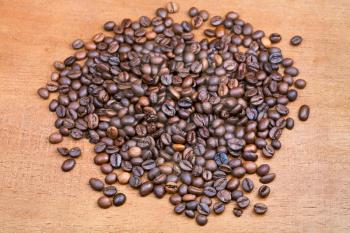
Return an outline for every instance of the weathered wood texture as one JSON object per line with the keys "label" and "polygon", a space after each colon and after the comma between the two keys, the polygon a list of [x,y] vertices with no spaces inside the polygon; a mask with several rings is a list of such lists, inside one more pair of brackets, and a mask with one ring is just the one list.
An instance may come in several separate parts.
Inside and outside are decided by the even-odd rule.
{"label": "weathered wood texture", "polygon": [[[120,0],[88,1],[0,0],[0,184],[0,232],[192,232],[350,232],[350,94],[350,49],[350,2],[346,0],[301,0],[277,1],[273,0],[215,1],[179,1],[181,11],[173,17],[179,20],[187,17],[185,12],[193,5],[210,11],[211,15],[224,13],[230,10],[238,11],[245,20],[251,22],[254,26],[267,32],[280,32],[283,37],[281,45],[285,56],[293,57],[301,72],[300,77],[308,81],[308,87],[300,92],[298,100],[291,105],[291,115],[296,117],[298,106],[305,103],[311,106],[311,117],[305,124],[297,121],[293,131],[286,131],[282,137],[283,147],[270,162],[278,177],[272,185],[272,192],[266,202],[270,208],[266,216],[255,216],[250,207],[241,218],[235,218],[232,213],[233,204],[228,205],[223,216],[210,216],[206,227],[198,227],[193,221],[181,216],[175,216],[167,198],[158,201],[152,196],[141,199],[135,191],[125,187],[117,187],[128,194],[128,201],[123,207],[104,210],[97,208],[95,200],[100,196],[88,187],[87,182],[91,176],[102,177],[97,166],[92,163],[92,146],[86,141],[75,142],[65,139],[63,146],[82,145],[83,157],[78,159],[76,168],[72,172],[63,174],[59,169],[63,159],[55,153],[56,146],[48,144],[47,137],[53,129],[54,115],[47,111],[48,101],[41,100],[36,94],[37,88],[45,84],[52,70],[51,63],[57,59],[62,59],[71,54],[70,43],[76,38],[87,39],[100,30],[103,23],[108,20],[120,21],[123,17],[137,18],[142,15],[151,16],[157,7],[162,6],[164,1]],[[290,37],[300,33],[305,40],[300,47],[293,48],[288,44]]]}

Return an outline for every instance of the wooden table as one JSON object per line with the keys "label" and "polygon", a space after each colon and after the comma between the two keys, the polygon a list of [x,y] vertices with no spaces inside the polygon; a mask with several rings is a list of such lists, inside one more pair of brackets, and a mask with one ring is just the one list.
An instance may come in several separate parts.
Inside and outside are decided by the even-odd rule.
{"label": "wooden table", "polygon": [[[137,18],[142,15],[152,15],[156,8],[164,5],[165,1],[154,0],[142,1],[111,0],[107,1],[87,0],[83,1],[1,0],[0,5],[0,175],[0,232],[153,232],[350,232],[350,55],[350,2],[346,0],[300,0],[278,1],[273,0],[257,1],[249,0],[239,1],[219,0],[201,1],[187,0],[180,3],[181,11],[173,17],[178,20],[186,18],[186,10],[193,6],[210,10],[211,15],[224,13],[230,10],[238,11],[244,19],[267,33],[278,32],[284,36],[280,45],[286,56],[293,57],[301,72],[300,76],[308,81],[307,88],[300,92],[298,100],[291,105],[291,115],[296,118],[298,105],[307,104],[311,105],[311,117],[306,123],[296,122],[295,129],[284,133],[281,140],[284,146],[270,162],[278,177],[272,185],[272,193],[265,203],[270,207],[266,216],[255,216],[250,207],[240,219],[232,215],[233,204],[228,205],[223,216],[210,216],[206,227],[198,227],[193,221],[181,216],[175,216],[167,198],[158,201],[153,195],[141,199],[137,192],[126,187],[117,186],[128,195],[128,202],[122,207],[103,210],[97,207],[96,200],[100,195],[89,188],[87,181],[92,176],[103,178],[98,169],[92,162],[92,146],[86,141],[75,142],[66,138],[62,145],[68,146],[81,145],[84,155],[78,159],[76,168],[71,173],[61,173],[60,166],[64,159],[56,154],[56,146],[48,144],[47,137],[53,130],[54,115],[47,111],[48,101],[41,100],[36,94],[37,88],[44,85],[53,69],[51,65],[54,60],[61,60],[72,53],[70,43],[76,38],[88,39],[101,30],[101,25],[108,20],[120,21],[124,17]],[[293,48],[287,43],[294,34],[301,34],[304,40],[301,46]]]}

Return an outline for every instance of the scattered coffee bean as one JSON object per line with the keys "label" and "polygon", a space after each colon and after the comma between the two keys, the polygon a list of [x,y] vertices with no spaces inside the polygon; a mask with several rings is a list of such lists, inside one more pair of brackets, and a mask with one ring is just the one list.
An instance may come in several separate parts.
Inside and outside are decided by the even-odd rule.
{"label": "scattered coffee bean", "polygon": [[119,206],[123,205],[126,201],[126,195],[122,193],[117,193],[113,198],[113,205],[118,206]]}
{"label": "scattered coffee bean", "polygon": [[237,217],[240,217],[241,216],[243,212],[242,209],[238,208],[234,208],[233,210],[233,214]]}
{"label": "scattered coffee bean", "polygon": [[263,185],[259,188],[258,192],[259,196],[263,198],[267,197],[270,193],[270,189],[269,186],[265,185]]}
{"label": "scattered coffee bean", "polygon": [[49,97],[49,92],[47,88],[39,88],[37,92],[38,95],[43,99],[48,99]]}
{"label": "scattered coffee bean", "polygon": [[64,156],[68,156],[69,152],[68,148],[64,147],[58,147],[57,150],[60,155]]}
{"label": "scattered coffee bean", "polygon": [[213,209],[213,210],[215,214],[219,214],[223,213],[223,212],[225,209],[225,204],[221,202],[216,202],[215,204],[214,202]]}
{"label": "scattered coffee bean", "polygon": [[104,188],[104,183],[100,180],[96,178],[91,178],[89,181],[89,183],[92,189],[94,189],[96,191],[102,191]]}
{"label": "scattered coffee bean", "polygon": [[208,221],[206,216],[201,214],[198,214],[196,217],[196,221],[198,225],[202,226],[206,225]]}
{"label": "scattered coffee bean", "polygon": [[247,207],[248,207],[249,203],[250,205],[250,200],[246,197],[244,196],[239,197],[236,201],[238,206],[243,209]]}
{"label": "scattered coffee bean", "polygon": [[55,144],[59,143],[63,141],[63,138],[61,134],[57,132],[56,133],[52,133],[49,137],[49,142],[53,144]]}
{"label": "scattered coffee bean", "polygon": [[308,105],[302,105],[299,109],[299,111],[298,116],[301,121],[306,121],[308,118],[310,113],[310,109]]}
{"label": "scattered coffee bean", "polygon": [[66,172],[70,171],[75,167],[76,161],[73,159],[68,159],[63,162],[61,167],[62,171]]}
{"label": "scattered coffee bean", "polygon": [[98,199],[97,204],[98,204],[100,208],[106,209],[110,207],[112,205],[112,201],[107,197],[106,196],[102,196]]}
{"label": "scattered coffee bean", "polygon": [[177,13],[179,11],[179,7],[177,3],[173,2],[169,2],[166,4],[166,8],[169,14],[170,13]]}
{"label": "scattered coffee bean", "polygon": [[261,203],[256,203],[254,206],[254,212],[257,214],[261,215],[266,213],[268,209],[266,205]]}
{"label": "scattered coffee bean", "polygon": [[272,182],[275,178],[276,177],[275,173],[269,173],[269,174],[262,176],[259,180],[261,183],[266,184]]}
{"label": "scattered coffee bean", "polygon": [[270,34],[269,38],[272,44],[273,43],[279,43],[281,40],[281,35],[277,33],[273,33],[271,34]]}
{"label": "scattered coffee bean", "polygon": [[81,149],[78,147],[73,147],[75,148],[71,148],[69,151],[69,156],[73,158],[76,158],[80,156],[81,154]]}
{"label": "scattered coffee bean", "polygon": [[306,85],[306,81],[302,79],[298,79],[294,82],[294,86],[299,89],[304,89]]}
{"label": "scattered coffee bean", "polygon": [[291,45],[296,46],[300,44],[301,44],[302,40],[302,37],[298,35],[294,36],[293,36],[290,41]]}

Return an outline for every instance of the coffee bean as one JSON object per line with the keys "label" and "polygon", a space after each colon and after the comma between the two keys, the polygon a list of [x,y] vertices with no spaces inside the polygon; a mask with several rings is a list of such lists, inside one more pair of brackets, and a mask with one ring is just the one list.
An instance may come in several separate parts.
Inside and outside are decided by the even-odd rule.
{"label": "coffee bean", "polygon": [[116,187],[112,186],[108,186],[104,188],[103,191],[104,195],[108,197],[110,197],[114,196],[117,192],[117,191]]}
{"label": "coffee bean", "polygon": [[178,194],[174,194],[170,196],[169,200],[171,204],[176,205],[180,203],[181,203],[182,199],[182,197]]}
{"label": "coffee bean", "polygon": [[236,190],[232,192],[231,195],[232,200],[236,200],[235,201],[240,197],[243,196],[243,192],[239,190]]}
{"label": "coffee bean", "polygon": [[267,197],[267,195],[268,197],[270,193],[270,189],[267,185],[262,185],[259,189],[258,191],[258,195],[263,198]]}
{"label": "coffee bean", "polygon": [[244,196],[239,197],[236,201],[238,206],[242,209],[246,208],[250,204],[250,200],[246,197]]}
{"label": "coffee bean", "polygon": [[106,209],[110,207],[112,205],[112,201],[107,197],[106,196],[102,196],[98,199],[97,204],[98,204],[100,208]]}
{"label": "coffee bean", "polygon": [[133,188],[138,188],[142,185],[142,181],[141,181],[140,177],[136,176],[131,176],[129,180],[129,185]]}
{"label": "coffee bean", "polygon": [[243,211],[239,208],[235,208],[233,209],[233,213],[236,217],[240,217],[242,215]]}
{"label": "coffee bean", "polygon": [[174,209],[174,211],[176,214],[180,214],[184,212],[186,208],[186,204],[184,203],[180,203],[176,205]]}
{"label": "coffee bean", "polygon": [[270,170],[270,166],[267,164],[263,164],[258,167],[256,172],[257,174],[258,175],[262,177],[268,174]]}
{"label": "coffee bean", "polygon": [[53,133],[49,136],[49,142],[53,144],[56,144],[62,142],[63,138],[61,134],[57,132]]}
{"label": "coffee bean", "polygon": [[202,226],[206,225],[208,221],[206,216],[201,214],[198,214],[196,217],[196,221],[198,225]]}
{"label": "coffee bean", "polygon": [[221,202],[216,202],[215,204],[214,202],[213,209],[214,213],[216,214],[220,214],[224,212],[225,208],[225,204]]}
{"label": "coffee bean", "polygon": [[195,7],[191,7],[188,11],[188,15],[191,17],[195,17],[199,12],[199,10]]}
{"label": "coffee bean", "polygon": [[58,147],[57,150],[60,155],[64,156],[68,156],[69,152],[68,148],[64,147]]}
{"label": "coffee bean", "polygon": [[259,180],[261,183],[266,184],[272,182],[275,178],[276,177],[275,173],[269,173],[269,174],[262,176]]}
{"label": "coffee bean", "polygon": [[228,191],[224,189],[225,190],[220,190],[217,194],[217,198],[221,201],[225,203],[229,202],[231,199],[231,193]]}
{"label": "coffee bean", "polygon": [[67,172],[73,169],[76,163],[77,162],[73,159],[68,159],[63,162],[61,167],[62,171]]}
{"label": "coffee bean", "polygon": [[70,149],[69,152],[68,151],[70,157],[75,158],[79,157],[81,154],[81,149],[78,147],[74,147]]}
{"label": "coffee bean", "polygon": [[273,33],[271,34],[270,34],[269,38],[272,44],[273,43],[279,43],[281,40],[281,35],[277,33]]}
{"label": "coffee bean", "polygon": [[256,203],[254,206],[254,212],[257,214],[261,215],[266,213],[268,209],[266,205],[262,203]]}
{"label": "coffee bean", "polygon": [[145,196],[151,193],[152,192],[154,187],[152,182],[148,181],[144,182],[140,187],[139,192],[140,190],[140,195],[143,196]]}
{"label": "coffee bean", "polygon": [[302,40],[303,40],[301,36],[297,35],[295,36],[293,36],[290,41],[291,45],[296,46],[300,44],[301,44]]}
{"label": "coffee bean", "polygon": [[138,157],[141,155],[142,151],[140,147],[138,147],[134,146],[136,147],[131,147],[128,151],[128,155],[133,158]]}
{"label": "coffee bean", "polygon": [[177,13],[179,11],[179,7],[177,3],[173,2],[169,2],[166,4],[166,8],[168,12],[168,13],[172,14],[173,13]]}
{"label": "coffee bean", "polygon": [[117,174],[115,173],[112,173],[108,174],[105,178],[105,183],[111,185],[115,183],[116,183],[116,182],[118,178],[117,179]]}
{"label": "coffee bean", "polygon": [[89,183],[92,189],[94,189],[96,191],[102,191],[104,189],[104,185],[102,181],[96,178],[91,178],[89,181]]}
{"label": "coffee bean", "polygon": [[73,41],[72,46],[73,49],[79,49],[83,47],[84,47],[84,42],[80,39],[76,39],[78,40]]}
{"label": "coffee bean", "polygon": [[194,218],[195,216],[195,212],[192,210],[185,210],[185,215],[190,218]]}
{"label": "coffee bean", "polygon": [[118,182],[121,184],[125,184],[129,183],[130,177],[131,176],[130,173],[126,172],[122,172],[118,177]]}
{"label": "coffee bean", "polygon": [[294,86],[299,89],[304,89],[306,85],[306,81],[302,79],[298,79],[294,82]]}
{"label": "coffee bean", "polygon": [[252,180],[248,178],[244,178],[242,182],[242,189],[246,192],[251,192],[253,190],[254,186],[254,184]]}
{"label": "coffee bean", "polygon": [[310,109],[308,105],[302,105],[299,109],[299,111],[298,116],[301,121],[306,121],[308,118],[310,113]]}
{"label": "coffee bean", "polygon": [[126,202],[126,198],[125,194],[121,193],[117,193],[113,198],[113,205],[117,206],[121,206],[122,205]]}
{"label": "coffee bean", "polygon": [[163,185],[155,185],[153,191],[156,197],[158,198],[162,198],[165,194],[165,189]]}
{"label": "coffee bean", "polygon": [[38,95],[43,99],[48,99],[49,97],[49,92],[47,88],[39,88],[37,92]]}

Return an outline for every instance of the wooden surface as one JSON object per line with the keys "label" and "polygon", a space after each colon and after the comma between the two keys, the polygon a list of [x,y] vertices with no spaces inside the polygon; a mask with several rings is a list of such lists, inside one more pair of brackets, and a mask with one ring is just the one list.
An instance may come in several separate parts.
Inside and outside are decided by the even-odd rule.
{"label": "wooden surface", "polygon": [[[117,187],[127,193],[128,201],[123,207],[100,210],[95,203],[100,194],[92,191],[86,183],[91,176],[102,177],[98,167],[92,164],[92,146],[86,141],[75,142],[65,139],[62,146],[82,145],[83,156],[78,159],[76,168],[72,172],[63,174],[59,169],[63,159],[55,153],[56,146],[48,144],[47,137],[53,130],[54,115],[47,110],[48,101],[41,100],[36,94],[36,89],[48,82],[52,61],[63,59],[72,53],[70,42],[77,38],[87,39],[101,30],[101,25],[108,20],[120,21],[123,17],[137,18],[143,14],[150,16],[163,1],[122,0],[98,1],[44,1],[0,0],[0,203],[0,232],[192,232],[350,232],[350,70],[350,20],[350,2],[346,0],[302,0],[278,1],[273,0],[255,1],[251,0],[237,1],[179,1],[181,11],[173,17],[179,20],[187,17],[184,12],[192,6],[209,9],[211,14],[222,14],[229,10],[235,10],[247,21],[267,33],[280,32],[284,39],[280,45],[285,55],[294,58],[303,78],[308,82],[307,88],[301,92],[297,101],[291,105],[291,115],[295,117],[298,106],[308,103],[311,107],[311,117],[306,123],[296,122],[295,129],[284,133],[281,140],[284,146],[270,162],[273,170],[278,176],[272,186],[272,193],[265,203],[270,207],[266,216],[255,216],[250,206],[241,218],[235,218],[232,213],[233,204],[228,205],[223,216],[210,216],[208,224],[203,228],[183,216],[175,216],[167,199],[157,200],[152,195],[141,199],[136,192],[126,187]],[[288,41],[294,34],[301,34],[305,40],[300,47],[294,48],[288,45]]]}

